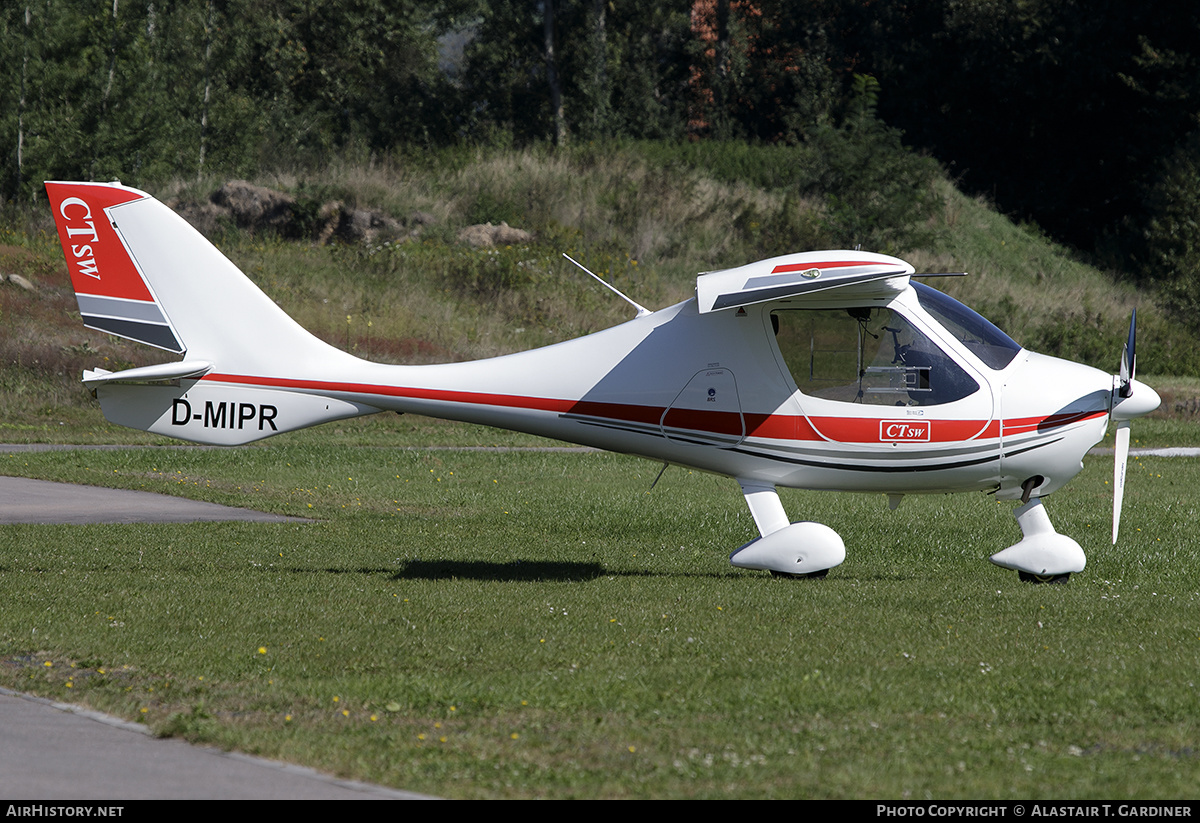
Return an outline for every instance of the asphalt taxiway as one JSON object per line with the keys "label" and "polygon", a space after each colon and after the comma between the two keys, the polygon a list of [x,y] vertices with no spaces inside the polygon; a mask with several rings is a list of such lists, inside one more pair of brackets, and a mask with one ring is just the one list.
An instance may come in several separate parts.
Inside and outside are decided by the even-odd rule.
{"label": "asphalt taxiway", "polygon": [[[145,727],[72,706],[0,689],[0,796],[40,801],[55,800],[235,799],[328,800],[431,799],[421,795],[338,779],[304,768],[188,744],[181,740],[155,739]],[[151,493],[101,488],[0,476],[0,524],[170,523],[240,521],[265,522],[304,522],[300,519]]]}
{"label": "asphalt taxiway", "polygon": [[369,800],[434,799],[425,796],[332,777],[309,769],[152,736],[145,727],[86,710],[0,689],[0,796],[44,803],[49,800],[122,801],[163,799],[280,800]]}
{"label": "asphalt taxiway", "polygon": [[19,524],[173,523],[246,521],[255,522],[306,522],[303,518],[289,517],[160,494],[53,482],[14,477],[0,476],[0,524]]}
{"label": "asphalt taxiway", "polygon": [[[0,524],[188,523],[193,522],[309,522],[304,519],[282,516],[161,494],[37,480],[19,477],[0,476]],[[131,448],[124,446],[96,445],[87,446],[54,444],[0,444],[0,454],[18,454],[66,450],[117,451]],[[192,449],[204,447],[187,446],[181,448]]]}

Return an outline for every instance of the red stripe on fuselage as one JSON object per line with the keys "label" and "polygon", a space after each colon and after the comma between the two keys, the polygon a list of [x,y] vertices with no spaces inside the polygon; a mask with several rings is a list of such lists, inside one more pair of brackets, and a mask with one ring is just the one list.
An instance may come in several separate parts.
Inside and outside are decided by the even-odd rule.
{"label": "red stripe on fuselage", "polygon": [[[587,416],[618,422],[657,426],[666,411],[665,407],[516,395],[356,383],[289,379],[213,373],[201,379],[216,382],[334,393],[397,397]],[[810,419],[801,415],[723,412],[672,408],[667,420],[668,426],[722,434],[741,432],[743,419],[747,436],[778,440],[880,443],[879,421],[890,416],[891,407],[881,407],[881,416],[860,418],[818,417]],[[1001,421],[930,419],[930,442],[961,442],[978,438],[993,439],[1000,437]],[[1106,410],[1015,419],[1004,423],[1004,433],[1011,434],[1055,428],[1103,416]]]}
{"label": "red stripe on fuselage", "polygon": [[1053,414],[1048,416],[1013,419],[1004,421],[1004,434],[1018,434],[1036,431],[1040,432],[1107,415],[1107,410],[1095,410]]}
{"label": "red stripe on fuselage", "polygon": [[[812,418],[812,426],[825,438],[815,437],[811,439],[830,439],[838,442],[871,443],[881,442],[880,420],[894,420],[893,407],[880,407],[880,417],[854,418],[830,417]],[[959,442],[980,438],[998,438],[1000,433],[999,421],[912,418],[912,423],[928,425],[930,432],[928,442]]]}
{"label": "red stripe on fuselage", "polygon": [[[572,407],[582,401],[574,401],[490,393],[472,392],[354,383],[288,379],[252,376],[219,374],[207,374],[201,379],[230,383],[265,386],[286,389],[305,389],[325,392],[400,397],[524,409],[565,413],[573,411]],[[607,406],[616,404],[594,404],[598,406]]]}

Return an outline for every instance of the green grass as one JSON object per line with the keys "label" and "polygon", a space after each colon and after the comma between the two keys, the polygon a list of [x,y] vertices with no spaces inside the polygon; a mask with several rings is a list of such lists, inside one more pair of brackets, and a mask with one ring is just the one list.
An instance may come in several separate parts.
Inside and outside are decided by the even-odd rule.
{"label": "green grass", "polygon": [[[143,365],[165,356],[81,328],[47,213],[0,227],[0,265],[34,279],[37,294],[0,287],[0,442],[122,444],[129,449],[0,455],[0,473],[155,491],[315,518],[309,525],[0,526],[0,684],[139,719],[158,731],[408,789],[453,797],[762,797],[999,798],[1190,797],[1200,777],[1196,749],[1199,575],[1195,544],[1200,472],[1193,461],[1144,458],[1131,462],[1121,545],[1109,547],[1111,458],[1088,458],[1085,471],[1046,505],[1057,528],[1082,543],[1090,564],[1065,587],[1024,586],[985,558],[1020,538],[1011,507],[982,495],[909,497],[892,513],[881,496],[783,493],[790,517],[825,522],[845,537],[849,558],[823,582],[782,581],[729,567],[727,555],[755,532],[734,482],[672,468],[651,492],[658,465],[597,453],[479,452],[429,447],[544,445],[530,436],[395,415],[344,421],[238,450],[162,449],[175,441],[109,426],[78,382],[81,368]],[[651,309],[687,297],[700,270],[745,263],[813,230],[822,204],[798,200],[771,174],[779,155],[767,149],[729,156],[711,174],[679,148],[635,146],[600,152],[463,154],[442,165],[334,166],[315,184],[401,217],[421,208],[439,221],[421,243],[373,247],[315,247],[229,233],[221,247],[286,310],[320,336],[371,359],[404,362],[473,358],[554,342],[627,319],[630,311],[557,256],[567,250]],[[1197,373],[1195,340],[1138,294],[944,183],[947,208],[928,248],[905,254],[920,271],[972,271],[972,278],[939,282],[1033,348],[1115,370],[1131,307],[1138,304],[1142,373]],[[1168,376],[1143,378],[1163,394],[1163,410],[1134,424],[1134,446],[1200,445],[1200,381]],[[531,247],[470,251],[453,241],[458,227],[482,219],[518,221],[538,234]]]}
{"label": "green grass", "polygon": [[[155,730],[416,791],[455,797],[762,797],[999,798],[1190,797],[1200,776],[1197,753],[1200,576],[1194,540],[1200,469],[1191,461],[1144,458],[1131,464],[1121,545],[1108,546],[1110,459],[1090,458],[1084,473],[1047,503],[1057,528],[1082,542],[1090,564],[1065,587],[1026,586],[985,558],[1020,537],[1008,505],[981,495],[910,497],[893,513],[882,496],[784,493],[791,518],[825,521],[845,537],[849,559],[823,582],[779,580],[728,566],[727,554],[754,533],[735,483],[671,468],[652,492],[655,464],[609,454],[386,449],[285,436],[267,446],[235,450],[72,451],[0,456],[0,472],[153,490],[317,518],[306,525],[8,526],[0,528],[0,683],[142,720]],[[482,430],[458,435],[474,443],[490,436]]]}

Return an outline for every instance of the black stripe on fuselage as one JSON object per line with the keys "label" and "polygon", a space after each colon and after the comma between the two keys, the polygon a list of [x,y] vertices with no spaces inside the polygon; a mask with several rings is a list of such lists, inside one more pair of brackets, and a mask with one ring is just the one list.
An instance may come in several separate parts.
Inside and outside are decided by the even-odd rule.
{"label": "black stripe on fuselage", "polygon": [[999,460],[1003,457],[1013,457],[1058,442],[1058,439],[1037,444],[1003,454],[998,452],[969,460],[924,464],[893,466],[876,464],[872,465],[853,465],[842,462],[836,463],[810,459],[797,458],[751,451],[744,448],[734,448],[730,451],[779,462],[816,468],[877,473],[927,472],[963,468],[980,465]]}

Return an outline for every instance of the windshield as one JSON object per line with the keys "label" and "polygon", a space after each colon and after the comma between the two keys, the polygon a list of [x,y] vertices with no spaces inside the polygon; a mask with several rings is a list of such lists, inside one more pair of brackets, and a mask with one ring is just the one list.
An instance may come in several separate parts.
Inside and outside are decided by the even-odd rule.
{"label": "windshield", "polygon": [[986,365],[997,370],[1005,368],[1021,349],[1020,345],[984,317],[953,298],[922,283],[912,282],[922,308],[931,315]]}

